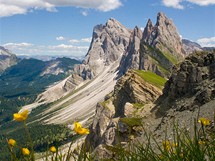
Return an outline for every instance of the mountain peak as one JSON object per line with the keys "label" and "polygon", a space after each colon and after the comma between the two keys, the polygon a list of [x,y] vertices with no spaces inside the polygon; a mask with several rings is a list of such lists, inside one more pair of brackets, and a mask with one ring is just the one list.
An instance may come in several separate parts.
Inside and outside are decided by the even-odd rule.
{"label": "mountain peak", "polygon": [[90,69],[94,76],[103,71],[105,67],[106,67],[115,62],[120,60],[127,47],[129,43],[129,38],[131,33],[132,32],[120,23],[120,22],[113,18],[110,18],[106,23],[105,25],[97,25],[94,29],[92,39],[89,50],[83,62],[86,68]]}
{"label": "mountain peak", "polygon": [[155,26],[153,26],[151,20],[149,19],[146,26],[144,30],[143,37],[143,41],[147,43],[147,44],[160,50],[164,52],[173,53],[177,58],[178,59],[183,56],[184,52],[183,48],[182,47],[182,42],[176,27],[171,19],[168,18],[164,13],[160,12],[157,15],[157,21]]}
{"label": "mountain peak", "polygon": [[107,21],[106,26],[106,27],[113,28],[125,28],[119,21],[113,18],[111,18]]}

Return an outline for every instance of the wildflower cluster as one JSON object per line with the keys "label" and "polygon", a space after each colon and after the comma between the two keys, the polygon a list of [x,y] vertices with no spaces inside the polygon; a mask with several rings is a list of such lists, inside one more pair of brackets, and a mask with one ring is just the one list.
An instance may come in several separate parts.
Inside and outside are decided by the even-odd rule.
{"label": "wildflower cluster", "polygon": [[[28,117],[29,113],[29,111],[28,110],[24,110],[16,114],[15,112],[13,115],[13,120],[18,122],[22,122],[24,123],[24,127],[26,131],[30,144],[30,146],[28,147],[22,147],[18,146],[17,141],[11,138],[7,140],[8,148],[10,152],[11,156],[11,160],[18,161],[24,160],[27,161],[35,161],[35,156],[33,143],[31,139],[30,134],[27,127],[26,121]],[[64,156],[63,158],[62,154],[58,154],[58,148],[52,145],[49,149],[50,153],[46,153],[49,155],[46,155],[46,160],[50,160],[49,159],[57,161],[67,161],[70,159],[71,155],[71,149],[72,141],[71,143],[66,157]],[[90,129],[83,128],[81,124],[78,122],[74,122],[74,131],[79,135],[85,135],[90,133],[89,130]],[[17,156],[14,150],[14,148],[19,148],[22,155]]]}

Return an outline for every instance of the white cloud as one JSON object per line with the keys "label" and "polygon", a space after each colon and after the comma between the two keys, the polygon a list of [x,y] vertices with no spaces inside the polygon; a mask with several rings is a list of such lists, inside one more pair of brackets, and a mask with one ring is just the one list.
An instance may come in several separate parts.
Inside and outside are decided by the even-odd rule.
{"label": "white cloud", "polygon": [[88,14],[88,12],[86,11],[82,11],[82,15],[85,16],[89,15]]}
{"label": "white cloud", "polygon": [[1,45],[3,46],[11,51],[15,54],[20,55],[59,55],[78,56],[83,56],[87,53],[89,46],[83,46],[79,45],[77,46],[65,44],[53,45],[48,46],[44,45],[38,45],[24,42],[22,43],[8,43]]}
{"label": "white cloud", "polygon": [[197,44],[198,43],[203,47],[215,47],[215,37],[212,37],[208,38],[202,38],[197,40]]}
{"label": "white cloud", "polygon": [[66,39],[62,36],[56,37],[56,41],[57,40],[61,41]]}
{"label": "white cloud", "polygon": [[80,41],[76,39],[72,39],[68,41],[71,43],[79,43]]}
{"label": "white cloud", "polygon": [[19,49],[32,46],[33,44],[28,43],[24,42],[21,43],[7,43],[3,45],[4,47],[9,48],[13,48],[11,49],[16,48],[21,48]]}
{"label": "white cloud", "polygon": [[[1,7],[0,17],[13,16],[11,15],[21,14],[25,14],[28,12],[40,9],[44,9],[50,12],[56,11],[56,7],[61,7],[65,6],[78,7],[86,9],[95,9],[100,11],[105,12],[116,9],[117,8],[121,6],[123,4],[119,1],[121,0],[0,0],[0,9]],[[84,13],[85,15],[87,14],[85,13]]]}
{"label": "white cloud", "polygon": [[83,38],[79,40],[75,39],[72,39],[67,42],[69,42],[73,44],[76,43],[90,43],[92,38],[93,37],[88,37],[90,38]]}
{"label": "white cloud", "polygon": [[144,31],[144,27],[140,27],[141,30]]}
{"label": "white cloud", "polygon": [[90,43],[92,38],[92,37],[88,38],[83,38],[82,37],[81,42],[85,42]]}
{"label": "white cloud", "polygon": [[202,6],[212,5],[215,4],[215,0],[186,0],[189,2]]}
{"label": "white cloud", "polygon": [[178,9],[183,9],[184,7],[179,3],[183,0],[162,0],[164,5],[168,7],[172,7]]}
{"label": "white cloud", "polygon": [[162,0],[163,4],[168,7],[172,7],[178,9],[184,9],[184,6],[180,3],[182,2],[186,2],[184,1],[191,3],[202,6],[214,5],[215,4],[215,0]]}

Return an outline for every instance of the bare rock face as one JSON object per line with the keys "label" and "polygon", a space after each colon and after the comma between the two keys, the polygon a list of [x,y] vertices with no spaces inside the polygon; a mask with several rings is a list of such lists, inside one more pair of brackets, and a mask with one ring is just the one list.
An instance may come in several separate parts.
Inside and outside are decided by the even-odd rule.
{"label": "bare rock face", "polygon": [[188,109],[192,110],[195,106],[196,107],[200,106],[206,103],[215,98],[215,53],[214,51],[212,52],[198,52],[190,55],[181,63],[177,66],[175,66],[173,73],[168,82],[167,82],[163,91],[164,95],[169,101],[179,99],[179,100],[185,98],[193,98],[182,104],[177,108],[181,110]]}
{"label": "bare rock face", "polygon": [[202,47],[198,44],[199,43],[193,42],[191,41],[186,39],[182,39],[183,47],[183,48],[185,51],[186,55],[188,55],[196,51],[203,51]]}
{"label": "bare rock face", "polygon": [[132,70],[129,70],[123,77],[119,79],[114,89],[113,97],[114,97],[113,103],[115,107],[115,117],[124,117],[125,115],[125,106],[127,102],[131,103],[135,103],[146,104],[154,101],[162,94],[161,90],[150,84],[146,82]]}
{"label": "bare rock face", "polygon": [[83,78],[76,74],[70,74],[72,75],[68,78],[63,87],[64,91],[67,91],[65,92],[72,90],[74,90],[76,87],[77,86],[82,82],[83,82]]}
{"label": "bare rock face", "polygon": [[5,69],[11,66],[16,64],[18,62],[18,58],[8,50],[3,47],[0,46],[0,72],[4,71]]}
{"label": "bare rock face", "polygon": [[169,77],[171,72],[172,66],[180,61],[184,59],[185,52],[182,45],[182,41],[174,24],[172,20],[167,18],[163,13],[158,13],[157,17],[157,21],[155,25],[153,25],[151,20],[149,19],[145,28],[143,32],[138,28],[136,26],[132,33],[129,41],[129,45],[127,49],[122,58],[120,65],[120,71],[123,75],[129,68],[136,69],[140,69],[149,70],[163,77]]}
{"label": "bare rock face", "polygon": [[144,28],[143,37],[143,42],[144,42],[153,47],[160,50],[160,51],[170,53],[173,55],[179,60],[183,57],[184,51],[182,46],[182,42],[180,37],[174,24],[172,20],[167,18],[164,13],[159,12],[157,16],[157,21],[154,27],[153,25],[150,19],[149,19],[145,29]]}
{"label": "bare rock face", "polygon": [[88,52],[83,62],[83,65],[85,65],[84,70],[87,70],[87,73],[89,73],[88,69],[89,70],[90,70],[94,76],[104,70],[105,66],[107,66],[121,58],[123,53],[124,53],[129,43],[129,39],[131,32],[131,31],[126,28],[120,23],[116,20],[112,18],[108,20],[108,22],[104,25],[98,25],[94,27],[92,39],[90,47]]}
{"label": "bare rock face", "polygon": [[140,28],[136,27],[135,27],[131,34],[129,41],[129,44],[127,49],[121,60],[120,67],[120,71],[122,74],[127,73],[125,72],[129,70],[127,69],[139,69],[139,67],[140,59],[139,61],[140,55],[140,44],[142,37],[142,32]]}
{"label": "bare rock face", "polygon": [[[113,157],[111,152],[106,149],[105,146],[113,146],[121,142],[128,142],[130,133],[128,125],[124,123],[121,119],[127,116],[132,118],[132,113],[135,109],[132,104],[136,103],[143,104],[151,103],[157,99],[162,93],[161,89],[159,89],[150,84],[146,82],[133,70],[129,70],[124,76],[119,79],[114,89],[113,93],[105,97],[105,101],[97,104],[95,116],[92,124],[90,128],[91,133],[87,136],[86,140],[86,144],[89,149],[94,150],[95,156],[100,157],[98,160],[104,157],[109,158]],[[133,135],[138,135],[138,133],[132,128]],[[117,134],[120,133],[120,136]]]}
{"label": "bare rock face", "polygon": [[139,69],[149,70],[161,76],[165,77],[169,77],[172,66],[182,60],[184,56],[185,52],[183,48],[181,39],[174,24],[172,20],[168,19],[163,13],[158,13],[157,17],[157,21],[155,25],[153,25],[151,20],[149,19],[143,33],[143,35],[140,46],[140,65]]}

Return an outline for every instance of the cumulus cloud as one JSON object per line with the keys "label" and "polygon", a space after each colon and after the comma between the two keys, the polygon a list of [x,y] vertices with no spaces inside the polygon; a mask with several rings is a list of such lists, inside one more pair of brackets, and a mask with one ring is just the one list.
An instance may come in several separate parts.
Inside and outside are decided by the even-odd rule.
{"label": "cumulus cloud", "polygon": [[189,2],[202,6],[212,5],[215,4],[215,0],[186,0]]}
{"label": "cumulus cloud", "polygon": [[56,37],[56,41],[57,40],[61,41],[66,39],[62,36]]}
{"label": "cumulus cloud", "polygon": [[88,38],[83,38],[82,37],[81,42],[85,42],[90,43],[92,38],[92,37]]}
{"label": "cumulus cloud", "polygon": [[89,15],[88,14],[88,12],[86,11],[82,11],[82,15],[85,16]]}
{"label": "cumulus cloud", "polygon": [[93,37],[88,37],[90,38],[83,38],[78,40],[76,39],[71,39],[67,42],[73,43],[71,44],[78,43],[90,43],[92,38]]}
{"label": "cumulus cloud", "polygon": [[215,4],[215,0],[162,0],[162,2],[165,6],[170,7],[172,7],[178,9],[184,9],[184,6],[180,3],[184,2],[187,2],[202,6],[214,5]]}
{"label": "cumulus cloud", "polygon": [[71,43],[79,43],[80,41],[76,39],[72,39],[68,41]]}
{"label": "cumulus cloud", "polygon": [[140,27],[141,30],[144,31],[144,27]]}
{"label": "cumulus cloud", "polygon": [[181,0],[163,0],[163,4],[168,7],[172,7],[178,9],[183,9],[184,7],[179,3],[183,1]]}
{"label": "cumulus cloud", "polygon": [[215,47],[215,37],[212,37],[208,38],[201,38],[197,40],[197,44],[198,43],[203,47]]}
{"label": "cumulus cloud", "polygon": [[21,43],[7,43],[2,46],[5,46],[7,48],[13,48],[11,49],[16,48],[23,48],[32,46],[34,44],[23,42]]}
{"label": "cumulus cloud", "polygon": [[3,46],[7,49],[18,55],[59,55],[78,56],[83,56],[87,53],[89,46],[85,46],[81,45],[77,46],[65,44],[53,45],[48,46],[32,44],[24,42],[22,43],[8,43],[1,45]]}
{"label": "cumulus cloud", "polygon": [[[119,1],[121,0],[87,0],[0,0],[0,9],[1,7],[0,17],[13,16],[11,15],[21,14],[25,14],[30,11],[41,9],[44,9],[51,12],[56,11],[56,7],[63,7],[65,6],[78,7],[86,9],[95,9],[100,11],[105,12],[116,9],[117,8],[121,6],[123,4]],[[85,15],[88,13],[86,12],[82,14]]]}

